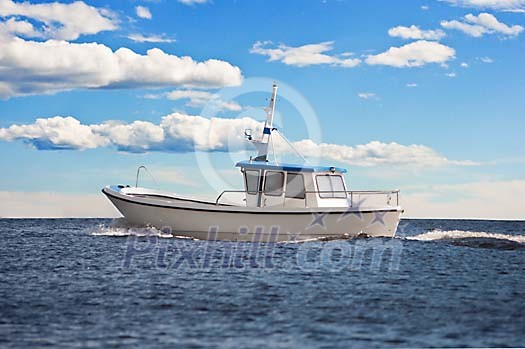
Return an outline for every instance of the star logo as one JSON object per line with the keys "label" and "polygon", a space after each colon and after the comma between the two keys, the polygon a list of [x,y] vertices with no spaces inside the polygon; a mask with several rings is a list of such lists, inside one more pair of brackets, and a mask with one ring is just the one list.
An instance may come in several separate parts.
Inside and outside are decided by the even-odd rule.
{"label": "star logo", "polygon": [[369,226],[373,225],[375,223],[379,223],[384,226],[386,225],[384,221],[385,216],[387,213],[387,211],[375,211],[374,214],[374,218],[370,224]]}
{"label": "star logo", "polygon": [[322,212],[320,213],[316,212],[312,212],[312,217],[313,217],[312,221],[308,227],[306,228],[309,229],[317,225],[319,225],[325,229],[326,230],[325,220],[326,216],[330,213],[326,212]]}
{"label": "star logo", "polygon": [[361,208],[366,198],[361,199],[353,203],[351,198],[347,199],[348,203],[348,207],[346,211],[339,217],[338,221],[340,221],[346,218],[351,215],[355,215],[360,221],[363,221],[363,217],[361,212]]}

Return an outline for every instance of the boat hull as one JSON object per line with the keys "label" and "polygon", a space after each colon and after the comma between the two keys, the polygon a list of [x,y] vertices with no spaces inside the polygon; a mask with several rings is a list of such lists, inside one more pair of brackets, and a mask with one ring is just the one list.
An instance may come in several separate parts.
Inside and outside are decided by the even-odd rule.
{"label": "boat hull", "polygon": [[170,231],[175,235],[204,240],[221,240],[263,242],[301,241],[317,239],[345,238],[363,235],[374,237],[394,237],[402,211],[400,207],[352,210],[340,208],[322,208],[283,211],[275,210],[216,205],[209,203],[191,203],[175,200],[156,200],[149,198],[136,198],[106,188],[102,191],[130,224],[140,226],[151,226]]}

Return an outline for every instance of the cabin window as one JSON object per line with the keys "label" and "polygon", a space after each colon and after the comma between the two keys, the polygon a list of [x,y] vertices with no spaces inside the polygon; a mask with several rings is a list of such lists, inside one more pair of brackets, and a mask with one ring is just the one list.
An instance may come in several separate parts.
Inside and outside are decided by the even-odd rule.
{"label": "cabin window", "polygon": [[300,174],[288,173],[287,176],[285,198],[305,199],[305,192],[304,177]]}
{"label": "cabin window", "polygon": [[259,171],[253,170],[245,170],[245,184],[246,190],[248,194],[257,194],[258,190],[259,182]]}
{"label": "cabin window", "polygon": [[273,196],[281,196],[283,192],[284,178],[284,172],[279,172],[267,171],[265,177],[265,182],[264,191],[266,195]]}
{"label": "cabin window", "polygon": [[346,198],[346,193],[343,180],[341,176],[335,175],[317,175],[316,180],[320,198]]}

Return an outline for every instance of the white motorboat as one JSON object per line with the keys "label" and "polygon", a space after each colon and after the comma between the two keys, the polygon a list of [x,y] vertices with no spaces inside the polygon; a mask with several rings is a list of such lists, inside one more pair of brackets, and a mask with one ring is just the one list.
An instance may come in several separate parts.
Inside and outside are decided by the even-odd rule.
{"label": "white motorboat", "polygon": [[[247,139],[254,143],[258,151],[257,156],[236,164],[244,178],[244,190],[225,190],[214,200],[201,200],[156,190],[125,185],[110,185],[101,190],[131,225],[150,226],[171,231],[174,235],[207,240],[228,240],[262,242],[301,241],[316,239],[348,238],[362,235],[374,237],[394,237],[403,210],[399,205],[399,191],[360,191],[348,190],[344,177],[345,169],[333,166],[316,166],[268,162],[268,155],[272,134],[275,130],[273,124],[277,87],[274,83],[270,106],[266,110],[267,119],[260,139],[254,140],[250,133],[246,132]],[[233,192],[243,197],[240,204],[225,202],[224,198]]]}

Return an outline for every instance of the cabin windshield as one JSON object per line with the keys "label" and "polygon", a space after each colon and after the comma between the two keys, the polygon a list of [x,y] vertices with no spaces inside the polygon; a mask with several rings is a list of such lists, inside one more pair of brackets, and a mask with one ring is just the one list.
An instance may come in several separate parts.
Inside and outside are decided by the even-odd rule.
{"label": "cabin windshield", "polygon": [[316,175],[316,180],[320,198],[346,198],[347,196],[342,176],[338,175]]}
{"label": "cabin windshield", "polygon": [[288,173],[286,183],[286,198],[303,199],[305,198],[305,190],[304,177],[300,174]]}
{"label": "cabin windshield", "polygon": [[283,191],[284,179],[284,173],[280,172],[268,171],[265,176],[265,180],[264,191],[266,195],[275,196],[281,196]]}
{"label": "cabin windshield", "polygon": [[248,194],[257,194],[257,193],[259,189],[259,176],[260,174],[258,170],[245,170],[245,184],[246,190]]}

